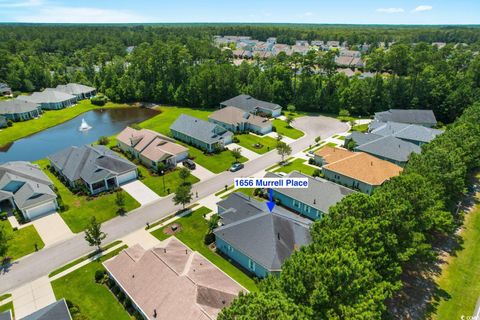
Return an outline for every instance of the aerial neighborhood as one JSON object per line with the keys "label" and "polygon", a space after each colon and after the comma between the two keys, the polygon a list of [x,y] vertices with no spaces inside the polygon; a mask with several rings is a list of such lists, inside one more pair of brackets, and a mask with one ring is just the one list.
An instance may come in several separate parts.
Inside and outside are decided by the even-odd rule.
{"label": "aerial neighborhood", "polygon": [[[170,53],[165,48],[177,40],[156,40],[150,49],[146,39],[157,36],[152,25],[140,43],[131,39],[111,49],[117,53],[87,56],[91,64],[74,64],[85,52],[72,56],[67,65],[47,71],[48,84],[26,85],[12,76],[3,78],[0,65],[0,319],[64,320],[97,319],[222,319],[354,319],[357,311],[362,319],[388,318],[383,304],[396,299],[404,270],[421,273],[419,265],[430,263],[433,256],[427,253],[440,238],[447,237],[461,214],[450,217],[452,211],[464,210],[461,197],[476,196],[468,181],[474,179],[478,156],[478,105],[461,106],[462,113],[412,98],[408,103],[391,93],[416,89],[405,74],[413,71],[381,66],[375,72],[367,68],[375,52],[381,56],[396,46],[393,37],[377,38],[335,36],[313,41],[319,34],[303,32],[285,36],[260,28],[259,41],[242,27],[232,35],[212,26],[222,36],[206,33],[207,48],[186,33]],[[433,51],[438,59],[451,53],[438,51],[455,47],[430,37],[432,43],[410,44],[414,50]],[[237,181],[304,181],[308,187],[244,185]],[[179,60],[161,59],[150,65],[156,54],[171,54]],[[422,82],[434,68],[415,74]],[[217,64],[223,64],[221,76],[211,73]],[[143,28],[124,27],[134,34],[143,34]],[[189,64],[181,73],[166,69]],[[241,85],[228,83],[223,78],[245,81]],[[468,77],[480,87],[473,71]],[[373,309],[369,314],[359,310],[364,307]],[[444,96],[449,102],[460,95]],[[304,62],[314,56],[310,67]],[[143,73],[145,78],[129,79]],[[157,80],[160,74],[170,81]]]}

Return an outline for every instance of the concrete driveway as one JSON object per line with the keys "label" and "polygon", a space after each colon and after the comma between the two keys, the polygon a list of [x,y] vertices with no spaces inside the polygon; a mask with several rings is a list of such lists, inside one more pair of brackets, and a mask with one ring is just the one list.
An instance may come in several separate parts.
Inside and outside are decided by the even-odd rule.
{"label": "concrete driveway", "polygon": [[[198,178],[200,181],[204,181],[209,179],[215,176],[215,174],[204,167],[195,162],[196,167],[195,169],[191,171],[191,174]],[[183,167],[183,165],[182,163],[178,163],[177,166],[179,167]]]}
{"label": "concrete driveway", "polygon": [[12,291],[12,298],[16,319],[20,319],[56,301],[56,299],[49,280],[48,276],[44,276]]}
{"label": "concrete driveway", "polygon": [[35,227],[40,236],[45,244],[45,246],[49,246],[53,244],[70,238],[74,236],[74,235],[61,217],[58,213],[54,213],[42,217],[33,221],[32,223]]}
{"label": "concrete driveway", "polygon": [[157,200],[161,198],[157,194],[141,182],[142,181],[137,180],[132,182],[131,182],[122,186],[122,189],[132,196],[135,200],[139,202],[142,206]]}
{"label": "concrete driveway", "polygon": [[245,157],[249,160],[253,160],[257,158],[262,155],[255,152],[241,146],[235,143],[231,143],[226,147],[230,150],[237,149],[235,148],[240,148],[241,150],[241,155]]}

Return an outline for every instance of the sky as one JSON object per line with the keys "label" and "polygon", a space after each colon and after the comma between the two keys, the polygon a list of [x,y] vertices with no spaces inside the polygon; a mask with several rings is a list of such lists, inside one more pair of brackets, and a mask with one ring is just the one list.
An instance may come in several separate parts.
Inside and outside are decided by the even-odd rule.
{"label": "sky", "polygon": [[225,22],[284,23],[375,24],[480,24],[480,0],[352,0],[243,0],[239,1],[219,0],[83,0],[0,0],[0,22],[78,23],[150,23],[173,22]]}

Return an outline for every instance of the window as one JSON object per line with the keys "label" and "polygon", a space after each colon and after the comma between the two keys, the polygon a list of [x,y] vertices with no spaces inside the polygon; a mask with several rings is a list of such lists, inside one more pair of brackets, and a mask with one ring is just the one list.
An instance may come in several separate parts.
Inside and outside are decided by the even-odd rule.
{"label": "window", "polygon": [[256,266],[255,262],[250,259],[249,258],[248,265],[249,269],[253,271],[255,271]]}

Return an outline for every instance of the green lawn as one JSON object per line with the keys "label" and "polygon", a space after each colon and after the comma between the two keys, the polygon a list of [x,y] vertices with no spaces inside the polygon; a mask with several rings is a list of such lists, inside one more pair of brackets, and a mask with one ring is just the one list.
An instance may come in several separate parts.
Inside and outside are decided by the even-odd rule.
{"label": "green lawn", "polygon": [[286,165],[282,166],[273,172],[282,172],[289,173],[295,170],[308,175],[312,176],[316,168],[313,167],[305,164],[306,160],[302,159],[296,159],[294,160],[289,162]]}
{"label": "green lawn", "polygon": [[477,205],[474,211],[468,214],[465,221],[464,229],[461,234],[463,240],[462,249],[458,251],[456,256],[450,258],[449,264],[443,271],[437,282],[439,287],[439,291],[443,292],[442,296],[448,296],[449,298],[431,302],[437,306],[433,319],[461,319],[461,316],[470,316],[473,314],[477,300],[480,296],[480,263],[480,206],[478,203],[479,196],[477,193]]}
{"label": "green lawn", "polygon": [[96,283],[94,278],[96,270],[105,270],[101,262],[108,260],[126,247],[122,247],[104,256],[99,259],[88,264],[52,282],[52,288],[57,299],[65,298],[69,300],[79,307],[81,313],[91,320],[102,320],[107,319],[124,320],[130,320],[131,318],[127,312],[105,285]]}
{"label": "green lawn", "polygon": [[285,121],[277,119],[274,119],[272,122],[273,126],[276,128],[276,132],[282,135],[293,139],[297,139],[303,136],[304,134],[303,132],[292,127],[288,127],[287,123]]}
{"label": "green lawn", "polygon": [[4,294],[0,296],[0,303],[3,299],[4,300],[11,297],[12,295],[9,293],[5,294]]}
{"label": "green lawn", "polygon": [[[195,162],[204,167],[210,171],[214,173],[220,173],[229,169],[230,167],[235,161],[234,157],[232,155],[231,151],[227,150],[222,152],[218,154],[204,154],[204,152],[194,147],[185,145],[189,148],[189,156],[193,158]],[[248,159],[242,156],[239,160],[239,162],[246,162]]]}
{"label": "green lawn", "polygon": [[[208,248],[204,243],[204,237],[208,229],[208,221],[203,218],[203,215],[212,211],[205,207],[201,207],[193,212],[193,213],[177,220],[174,222],[181,225],[181,231],[176,234],[175,236],[193,250],[196,250],[246,288],[251,291],[257,290],[257,287],[253,279],[247,275],[228,261]],[[163,231],[163,227],[151,233],[160,240],[164,240],[168,237]]]}
{"label": "green lawn", "polygon": [[[87,197],[83,196],[78,196],[74,194],[47,169],[48,160],[40,160],[35,163],[40,165],[44,171],[54,183],[64,203],[68,206],[68,210],[59,214],[74,233],[80,232],[86,229],[91,217],[95,216],[99,222],[104,222],[117,216],[118,207],[115,203],[115,194],[105,194],[95,198],[92,200],[87,200]],[[124,191],[125,197],[125,207],[127,212],[139,207],[141,205],[128,194]]]}
{"label": "green lawn", "polygon": [[[0,132],[0,137],[1,145],[7,144],[19,139],[54,126],[69,120],[83,113],[100,107],[91,104],[90,100],[84,100],[79,102],[76,106],[60,110],[47,111],[38,119],[14,123],[12,127],[5,129]],[[124,107],[127,105],[108,103],[102,108],[115,108]]]}
{"label": "green lawn", "polygon": [[344,136],[340,136],[340,135],[336,137],[339,141],[340,140],[344,141],[346,137]]}
{"label": "green lawn", "polygon": [[0,227],[3,227],[7,234],[7,235],[11,236],[11,240],[8,242],[9,246],[7,256],[11,257],[15,260],[20,258],[35,251],[35,245],[36,243],[39,250],[44,247],[44,243],[33,225],[28,226],[14,231],[8,221],[0,221]]}
{"label": "green lawn", "polygon": [[156,109],[162,112],[161,113],[139,124],[143,128],[150,129],[156,131],[165,135],[169,135],[170,131],[169,127],[181,114],[185,114],[199,118],[204,120],[208,120],[208,116],[212,113],[213,110],[203,109],[197,109],[174,107],[163,107],[163,106]]}
{"label": "green lawn", "polygon": [[[149,170],[142,166],[138,166],[138,169],[142,174],[144,178],[141,180],[145,185],[151,189],[160,196],[164,196],[176,191],[177,187],[181,185],[182,181],[179,176],[179,169],[166,173],[164,176],[152,175]],[[200,180],[193,175],[194,171],[192,171],[192,174],[188,180],[192,185]],[[165,189],[164,187],[163,180],[165,183]]]}
{"label": "green lawn", "polygon": [[369,130],[368,129],[369,124],[363,124],[359,125],[356,125],[351,128],[351,131],[365,132]]}
{"label": "green lawn", "polygon": [[11,311],[12,309],[12,313],[14,316],[14,311],[13,302],[9,302],[9,303],[2,305],[0,305],[0,313],[4,312],[10,309]]}
{"label": "green lawn", "polygon": [[[236,135],[239,141],[238,144],[243,147],[257,153],[262,154],[275,149],[277,144],[277,140],[273,138],[268,136],[260,137],[255,135],[249,134],[242,134],[240,135]],[[253,146],[258,143],[262,145],[262,148],[257,148]]]}

